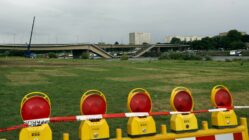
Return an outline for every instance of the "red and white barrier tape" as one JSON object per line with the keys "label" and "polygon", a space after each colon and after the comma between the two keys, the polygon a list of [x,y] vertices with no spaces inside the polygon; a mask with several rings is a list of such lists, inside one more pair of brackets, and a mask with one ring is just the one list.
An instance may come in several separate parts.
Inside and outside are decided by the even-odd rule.
{"label": "red and white barrier tape", "polygon": [[55,117],[39,119],[32,120],[28,120],[24,121],[24,123],[29,125],[30,126],[35,126],[47,123],[64,122],[80,121],[89,120],[105,119],[118,118],[126,118],[135,117],[154,116],[158,116],[180,114],[184,114],[195,113],[193,114],[212,112],[217,112],[231,110],[227,108],[216,108],[218,109],[200,110],[188,112],[178,112],[174,111],[170,112],[149,112],[125,113],[107,114],[88,115],[69,116],[67,117]]}
{"label": "red and white barrier tape", "polygon": [[24,124],[1,129],[0,127],[0,132],[10,131],[23,128],[30,126],[37,126],[43,124],[61,122],[72,122],[77,121],[92,120],[103,119],[122,118],[138,117],[151,116],[162,116],[178,114],[187,114],[192,113],[197,114],[201,113],[216,112],[227,111],[233,109],[245,109],[249,108],[249,106],[235,106],[232,108],[221,108],[205,110],[200,110],[188,112],[174,112],[176,111],[170,112],[148,112],[130,113],[125,113],[107,114],[88,115],[69,116],[63,117],[55,117],[36,119],[32,120],[28,120],[24,121]]}

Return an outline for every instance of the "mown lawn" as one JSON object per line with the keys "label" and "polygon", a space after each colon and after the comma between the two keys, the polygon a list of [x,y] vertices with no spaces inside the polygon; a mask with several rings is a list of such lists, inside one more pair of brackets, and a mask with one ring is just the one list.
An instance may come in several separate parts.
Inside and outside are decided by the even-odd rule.
{"label": "mown lawn", "polygon": [[[153,101],[153,111],[170,111],[169,101],[171,90],[177,86],[185,86],[191,89],[195,100],[195,109],[205,109],[212,108],[210,100],[210,92],[213,86],[217,84],[224,84],[232,91],[235,105],[249,105],[249,62],[240,62],[186,61],[127,61],[87,60],[70,60],[48,59],[35,59],[13,58],[0,58],[0,128],[23,123],[19,114],[20,103],[23,96],[28,93],[34,91],[39,91],[47,93],[51,99],[52,105],[52,116],[80,115],[79,103],[81,96],[84,92],[90,89],[98,89],[105,93],[108,103],[108,113],[112,113],[127,112],[126,102],[129,91],[134,88],[141,87],[147,89],[151,94]],[[54,139],[61,139],[63,132],[70,132],[70,139],[74,140],[78,139],[78,132],[79,122],[74,123],[62,123],[52,124]],[[108,120],[111,130],[111,135],[114,136],[115,128],[121,127],[125,133],[127,119],[115,119]],[[13,132],[0,133],[0,138],[6,138],[10,140],[18,139],[18,135],[19,131],[11,131]],[[161,124],[169,124],[169,117],[155,117],[158,129]],[[248,110],[236,110],[238,116],[249,118]],[[210,119],[210,114],[197,115],[199,121]]]}

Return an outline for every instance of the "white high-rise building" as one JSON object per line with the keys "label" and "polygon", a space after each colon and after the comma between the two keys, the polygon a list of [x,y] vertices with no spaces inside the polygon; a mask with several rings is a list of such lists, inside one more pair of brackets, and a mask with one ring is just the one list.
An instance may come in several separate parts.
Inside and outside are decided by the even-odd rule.
{"label": "white high-rise building", "polygon": [[146,43],[150,44],[151,42],[151,37],[150,33],[140,32],[132,32],[134,33],[129,33],[129,43],[132,45],[141,45],[145,43]]}

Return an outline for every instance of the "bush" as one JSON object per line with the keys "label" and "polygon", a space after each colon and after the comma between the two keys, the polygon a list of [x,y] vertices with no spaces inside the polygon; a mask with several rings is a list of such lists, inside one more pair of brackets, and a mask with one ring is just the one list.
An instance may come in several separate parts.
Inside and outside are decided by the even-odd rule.
{"label": "bush", "polygon": [[242,54],[244,56],[249,56],[249,51],[242,51],[241,55]]}
{"label": "bush", "polygon": [[57,53],[51,52],[49,52],[48,55],[49,58],[56,58],[59,57],[55,54]]}
{"label": "bush", "polygon": [[208,55],[209,56],[229,56],[229,53],[231,52],[227,51],[199,51],[198,50],[197,55],[204,56]]}
{"label": "bush", "polygon": [[226,62],[232,62],[232,60],[226,58],[225,61]]}
{"label": "bush", "polygon": [[231,60],[234,61],[238,61],[236,62],[241,61],[243,60],[240,58],[235,58]]}
{"label": "bush", "polygon": [[90,54],[87,52],[83,52],[81,55],[81,59],[89,59],[90,58]]}
{"label": "bush", "polygon": [[5,51],[3,54],[3,56],[9,56],[10,55],[10,51]]}
{"label": "bush", "polygon": [[194,54],[196,53],[186,52],[175,52],[171,51],[173,52],[166,52],[160,55],[159,60],[165,59],[174,60],[202,60],[202,57],[198,55]]}
{"label": "bush", "polygon": [[213,59],[209,56],[205,56],[204,59],[206,61],[211,61]]}
{"label": "bush", "polygon": [[123,54],[120,59],[121,60],[128,60],[129,58],[127,54]]}

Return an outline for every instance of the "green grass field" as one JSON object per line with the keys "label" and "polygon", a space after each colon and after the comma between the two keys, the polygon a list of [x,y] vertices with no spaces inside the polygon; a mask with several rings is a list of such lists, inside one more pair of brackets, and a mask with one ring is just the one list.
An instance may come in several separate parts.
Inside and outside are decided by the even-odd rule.
{"label": "green grass field", "polygon": [[[186,61],[122,61],[92,60],[70,60],[48,59],[35,59],[13,58],[0,58],[0,128],[23,123],[19,114],[20,103],[23,96],[28,93],[34,91],[39,91],[47,93],[51,99],[52,105],[52,116],[80,115],[79,103],[81,96],[84,92],[90,89],[97,89],[105,93],[108,103],[108,113],[114,113],[127,112],[127,95],[131,89],[139,87],[147,89],[151,94],[153,102],[153,111],[170,111],[169,101],[171,90],[177,86],[185,86],[191,89],[195,100],[195,109],[205,109],[212,108],[210,98],[210,92],[213,86],[217,84],[225,84],[233,93],[235,105],[249,105],[249,62],[240,63],[242,62]],[[58,140],[62,138],[62,132],[70,132],[70,139],[74,140],[78,139],[78,132],[79,122],[73,123],[63,123],[51,124],[53,132],[54,139]],[[108,120],[111,130],[111,135],[114,136],[115,128],[121,127],[125,133],[127,119],[115,119]],[[0,138],[6,138],[10,140],[18,139],[18,135],[19,131],[11,131],[13,132],[0,133]],[[155,117],[158,129],[161,124],[169,124],[169,117]],[[237,115],[241,117],[245,117],[249,118],[248,110],[237,110]],[[199,121],[210,119],[210,114],[197,115]]]}

